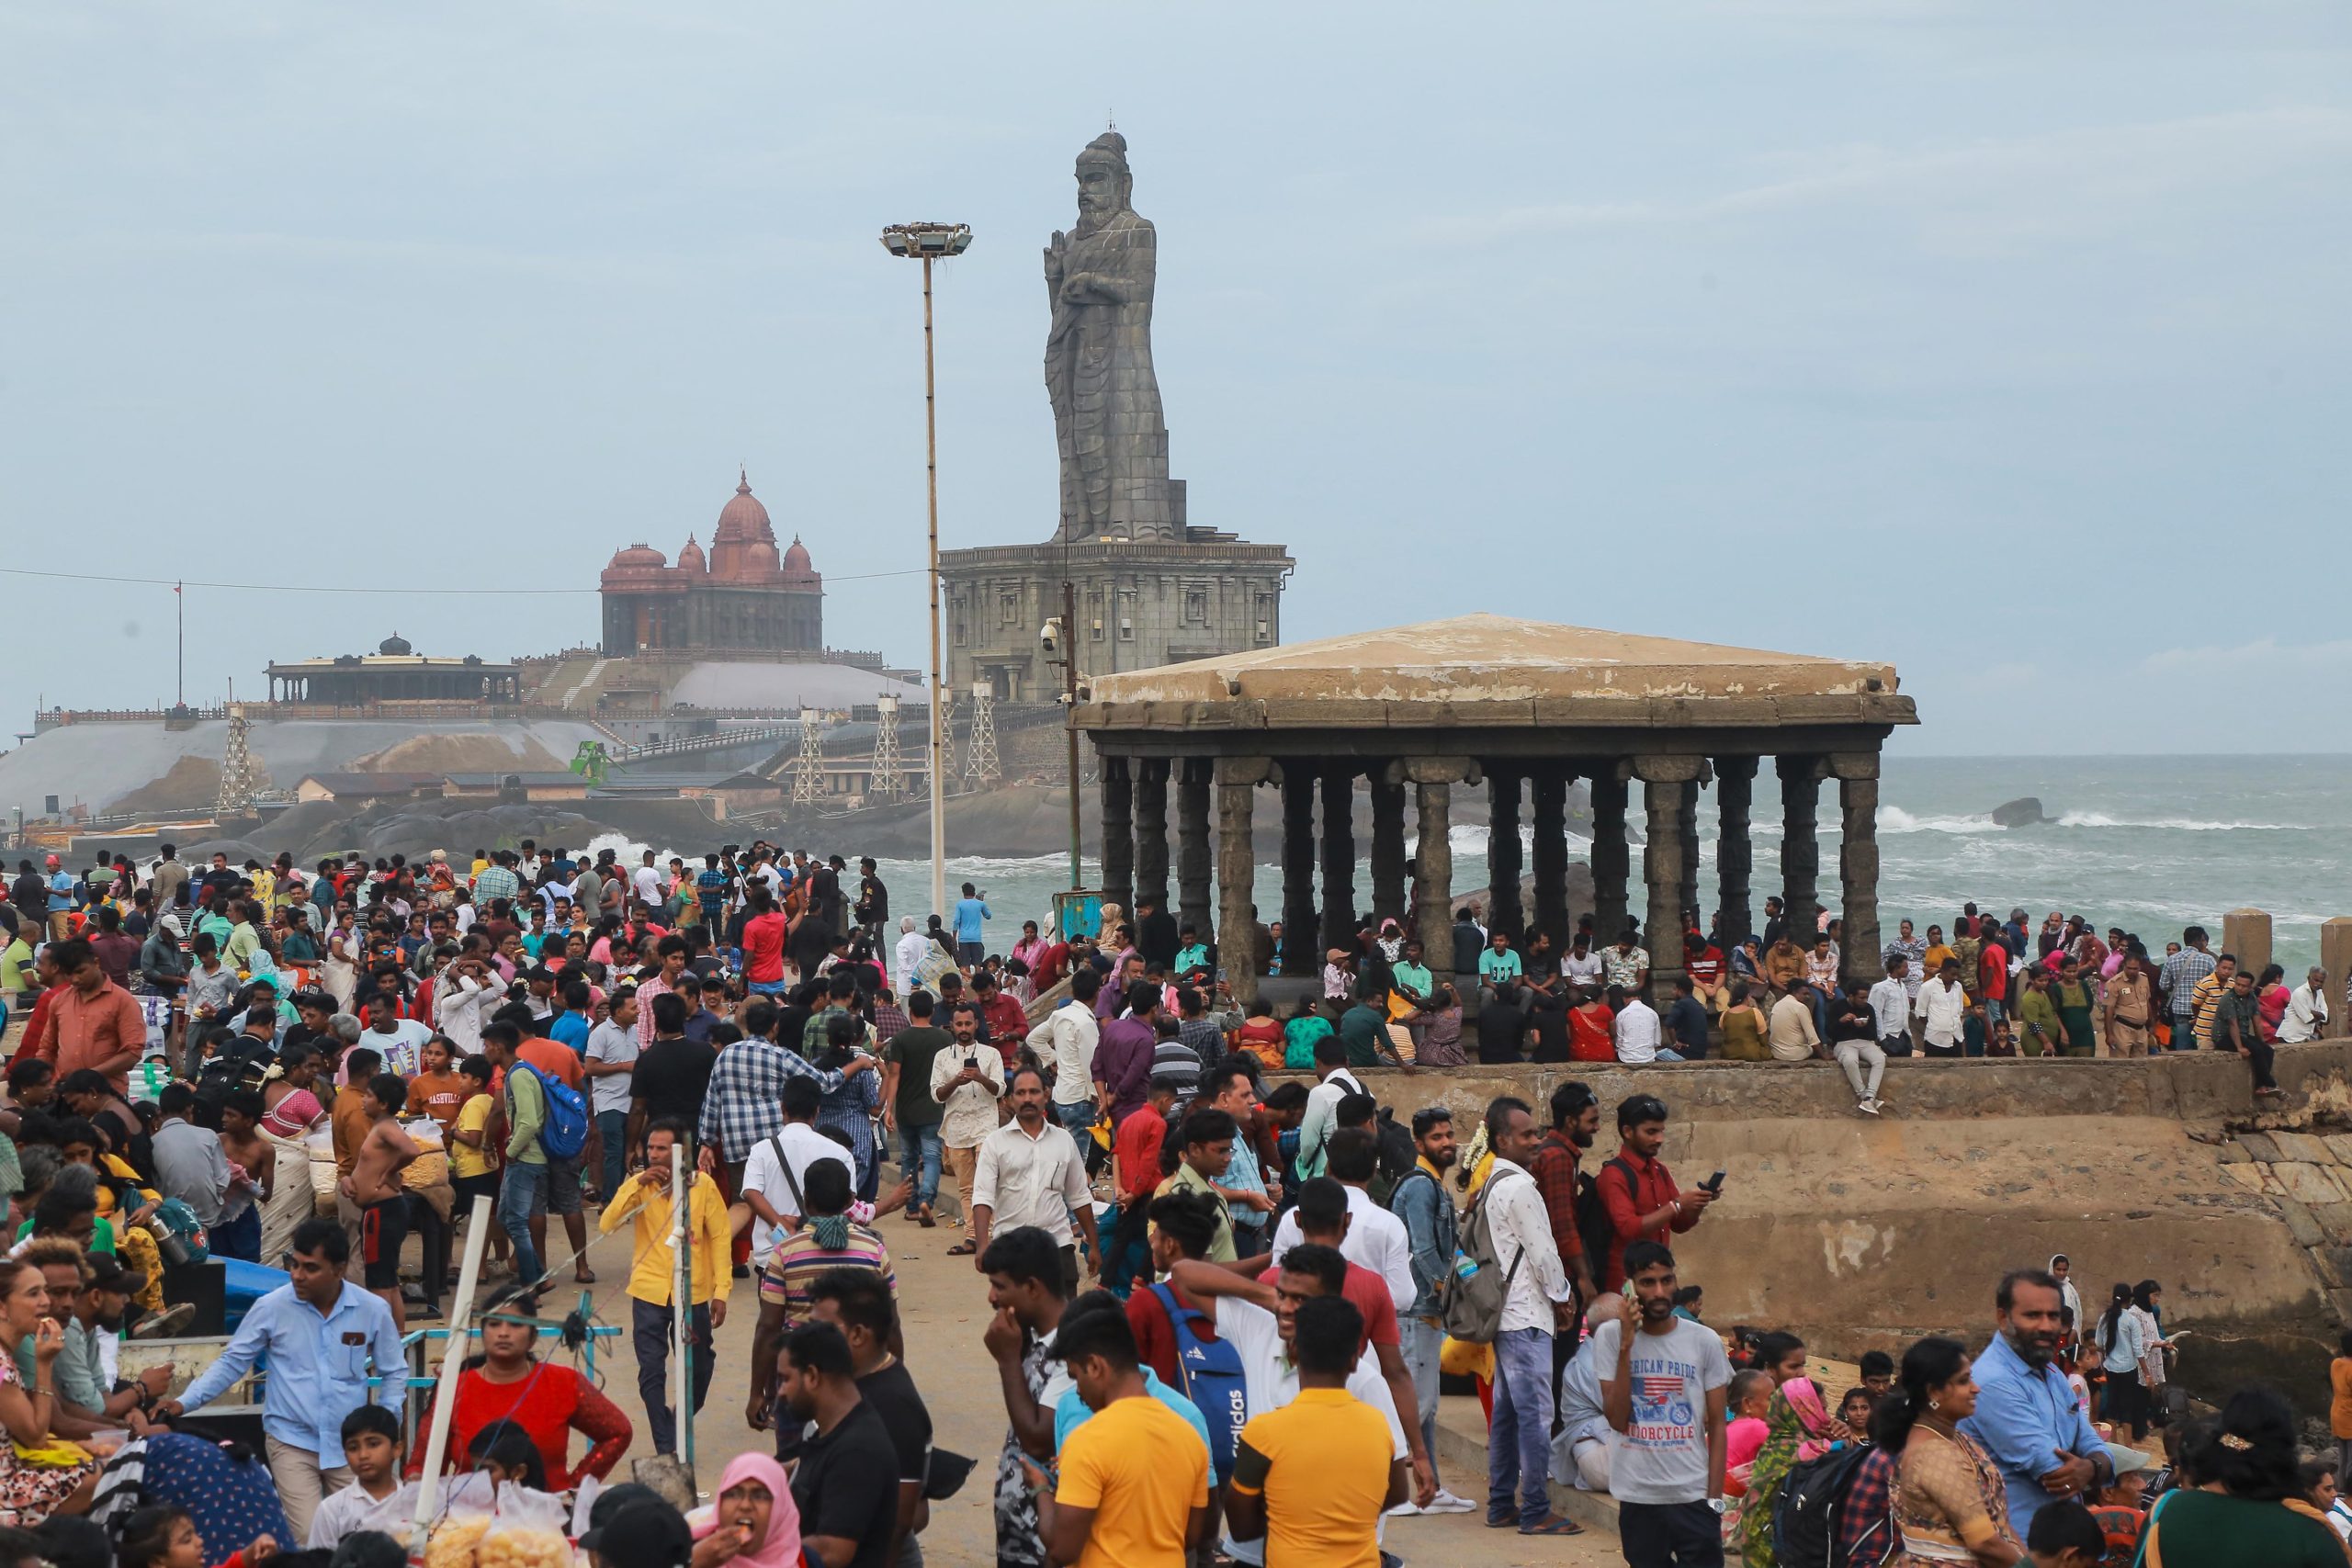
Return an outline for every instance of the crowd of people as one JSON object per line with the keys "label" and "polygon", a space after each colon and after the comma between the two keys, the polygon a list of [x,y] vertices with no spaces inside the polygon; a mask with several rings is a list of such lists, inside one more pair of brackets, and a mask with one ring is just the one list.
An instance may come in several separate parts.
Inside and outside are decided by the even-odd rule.
{"label": "crowd of people", "polygon": [[[1216,945],[1151,897],[1080,938],[1025,921],[1000,953],[976,886],[925,921],[898,916],[875,863],[731,845],[699,860],[523,846],[472,856],[184,866],[175,854],[23,873],[0,901],[0,997],[17,1014],[0,1147],[27,1239],[0,1292],[21,1356],[0,1359],[0,1529],[107,1517],[96,1455],[44,1463],[28,1454],[120,1427],[164,1475],[182,1424],[266,1359],[262,1474],[286,1542],[325,1552],[359,1539],[424,1459],[401,1444],[404,1330],[437,1317],[472,1200],[491,1201],[490,1274],[503,1285],[451,1412],[452,1464],[555,1492],[609,1473],[639,1428],[594,1382],[537,1355],[537,1294],[564,1279],[594,1286],[588,1229],[629,1235],[629,1338],[650,1447],[675,1450],[672,1323],[684,1288],[698,1414],[735,1280],[757,1278],[747,1423],[775,1446],[730,1463],[703,1516],[614,1487],[594,1536],[621,1564],[919,1563],[931,1507],[964,1484],[909,1371],[886,1217],[962,1233],[946,1250],[984,1278],[1008,1427],[989,1481],[1000,1563],[1381,1562],[1393,1519],[1465,1511],[1531,1538],[1581,1533],[1552,1503],[1554,1483],[1612,1496],[1629,1563],[1774,1562],[1793,1531],[1847,1540],[1849,1562],[2096,1564],[2143,1535],[2193,1568],[2222,1540],[2275,1537],[2278,1562],[2314,1561],[2294,1502],[2330,1515],[2274,1396],[2252,1390],[2203,1427],[2174,1418],[2159,1289],[2147,1280],[2087,1315],[2062,1258],[2000,1281],[1996,1337],[1977,1353],[1938,1338],[1869,1361],[1832,1410],[1792,1336],[1711,1329],[1671,1250],[1716,1200],[1660,1160],[1668,1109],[1647,1092],[1614,1105],[1615,1153],[1589,1166],[1605,1110],[1581,1077],[1535,1105],[1502,1095],[1467,1129],[1436,1105],[1396,1122],[1363,1075],[1482,1062],[1837,1059],[1873,1115],[1886,1057],[2236,1050],[2267,1089],[2270,1044],[2313,1037],[2327,1021],[2325,976],[2244,976],[2193,927],[2156,962],[2139,940],[2052,915],[2039,932],[1965,910],[1951,940],[1903,921],[1876,985],[1840,987],[1840,925],[1794,933],[1769,900],[1764,932],[1727,946],[1692,924],[1672,1001],[1655,1009],[1641,933],[1510,936],[1461,910],[1442,968],[1392,919],[1323,953],[1319,994],[1290,1010],[1232,1005]],[[116,1378],[109,1346],[165,1314],[164,1248],[287,1264],[211,1367],[169,1399],[170,1377]],[[180,1529],[274,1551],[280,1532],[150,1487],[118,1501],[179,1506],[176,1522],[114,1510],[120,1561],[187,1551]],[[1488,1475],[1453,1491],[1438,1465],[1438,1392],[1447,1373],[1470,1378],[1488,1413]],[[1251,931],[1252,963],[1270,970],[1288,939],[1279,925]],[[2139,1442],[2161,1427],[2173,1458],[2158,1488]]]}

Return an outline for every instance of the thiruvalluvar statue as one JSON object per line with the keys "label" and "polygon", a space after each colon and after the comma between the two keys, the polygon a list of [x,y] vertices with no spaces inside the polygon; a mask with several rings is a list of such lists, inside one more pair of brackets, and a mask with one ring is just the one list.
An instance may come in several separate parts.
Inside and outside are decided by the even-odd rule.
{"label": "thiruvalluvar statue", "polygon": [[1090,141],[1076,161],[1079,221],[1069,232],[1056,231],[1043,259],[1052,311],[1045,369],[1057,432],[1060,474],[1059,539],[1181,537],[1184,531],[1169,479],[1168,433],[1151,352],[1150,332],[1156,273],[1156,231],[1132,209],[1132,180],[1124,136],[1112,130]]}

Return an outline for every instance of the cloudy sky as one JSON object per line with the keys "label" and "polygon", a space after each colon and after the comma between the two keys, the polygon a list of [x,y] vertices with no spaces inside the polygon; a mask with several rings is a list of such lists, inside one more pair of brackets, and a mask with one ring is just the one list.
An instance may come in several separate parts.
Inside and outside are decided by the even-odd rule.
{"label": "cloudy sky", "polygon": [[[397,628],[424,650],[505,657],[594,640],[595,573],[617,545],[707,535],[738,467],[830,578],[829,640],[920,660],[920,577],[923,522],[917,276],[875,243],[890,220],[956,219],[978,235],[939,294],[943,526],[950,546],[1043,539],[1056,510],[1039,248],[1072,218],[1071,156],[1114,113],[1161,244],[1156,357],[1192,519],[1292,547],[1291,640],[1475,609],[1896,662],[1924,716],[1914,752],[2343,750],[2352,639],[2335,609],[2351,560],[2346,255],[2352,253],[2352,11],[2321,3],[2007,5],[1858,0],[1620,5],[950,6],[38,4],[0,4],[0,566],[267,584],[188,592],[190,698],[258,690],[266,660],[356,650]],[[17,651],[0,718],[20,729],[37,698],[100,706],[170,698],[170,591],[8,577]]]}

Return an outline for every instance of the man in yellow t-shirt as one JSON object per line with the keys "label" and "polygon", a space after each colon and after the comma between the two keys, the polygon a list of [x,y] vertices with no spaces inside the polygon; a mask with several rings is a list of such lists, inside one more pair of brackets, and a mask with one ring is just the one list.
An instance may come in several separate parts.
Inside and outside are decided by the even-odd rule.
{"label": "man in yellow t-shirt", "polygon": [[1393,1445],[1386,1417],[1349,1393],[1345,1385],[1357,1361],[1363,1329],[1362,1314],[1342,1296],[1310,1297],[1296,1307],[1294,1337],[1300,1390],[1289,1404],[1252,1416],[1239,1436],[1227,1501],[1229,1529],[1236,1544],[1264,1540],[1264,1559],[1271,1563],[1316,1563],[1320,1568],[1377,1568],[1381,1557],[1377,1533],[1381,1515],[1410,1495],[1408,1461],[1392,1459]]}
{"label": "man in yellow t-shirt", "polygon": [[1058,1457],[1058,1482],[1050,1485],[1024,1461],[1039,1502],[1039,1529],[1054,1562],[1086,1568],[1184,1568],[1189,1550],[1207,1538],[1211,1521],[1208,1449],[1190,1424],[1147,1390],[1132,1330],[1120,1304],[1105,1292],[1093,1292],[1064,1311],[1053,1347],[1093,1416],[1071,1432]]}

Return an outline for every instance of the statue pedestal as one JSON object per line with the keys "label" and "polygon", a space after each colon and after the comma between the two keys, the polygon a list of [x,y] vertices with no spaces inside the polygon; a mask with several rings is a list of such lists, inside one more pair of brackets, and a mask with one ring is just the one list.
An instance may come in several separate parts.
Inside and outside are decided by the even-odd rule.
{"label": "statue pedestal", "polygon": [[999,702],[1052,704],[1060,696],[1060,670],[1045,662],[1037,633],[1046,620],[1060,614],[1064,576],[1074,585],[1077,609],[1075,646],[1081,678],[1272,647],[1280,641],[1279,605],[1283,581],[1295,564],[1283,546],[1251,544],[1207,529],[1192,528],[1186,539],[1105,540],[974,548],[942,552],[949,687],[962,692],[979,680],[993,682]]}

